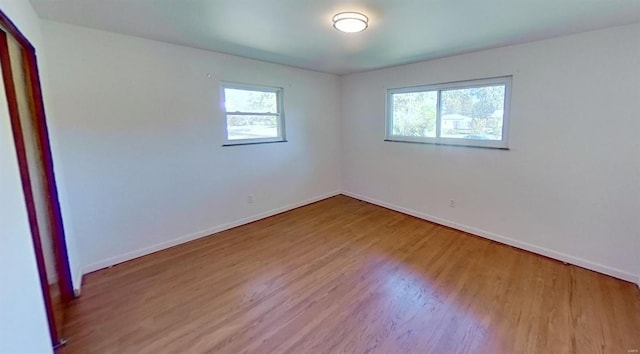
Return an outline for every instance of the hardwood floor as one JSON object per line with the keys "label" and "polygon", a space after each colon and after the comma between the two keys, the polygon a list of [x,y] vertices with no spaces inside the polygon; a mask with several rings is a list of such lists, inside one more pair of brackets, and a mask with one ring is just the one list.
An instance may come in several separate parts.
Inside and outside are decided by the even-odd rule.
{"label": "hardwood floor", "polygon": [[455,353],[627,353],[640,348],[640,290],[633,284],[516,249],[343,196],[339,196],[87,275],[81,296],[68,310],[65,333],[69,341],[62,353]]}

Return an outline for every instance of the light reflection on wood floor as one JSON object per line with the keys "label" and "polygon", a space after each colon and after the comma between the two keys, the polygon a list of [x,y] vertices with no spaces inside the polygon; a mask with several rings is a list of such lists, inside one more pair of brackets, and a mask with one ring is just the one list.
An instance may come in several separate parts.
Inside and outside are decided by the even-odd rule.
{"label": "light reflection on wood floor", "polygon": [[624,353],[640,347],[640,291],[632,284],[548,259],[343,196],[339,196],[97,272],[86,276],[82,296],[70,308],[64,335],[70,340],[62,353],[477,353]]}

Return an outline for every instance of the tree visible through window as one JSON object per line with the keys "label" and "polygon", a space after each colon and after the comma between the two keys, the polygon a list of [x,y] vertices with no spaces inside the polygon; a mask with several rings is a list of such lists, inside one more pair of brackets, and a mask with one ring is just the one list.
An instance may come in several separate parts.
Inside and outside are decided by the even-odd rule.
{"label": "tree visible through window", "polygon": [[226,123],[226,138],[225,145],[284,141],[284,120],[282,110],[282,88],[277,88],[225,83],[223,87],[223,95]]}
{"label": "tree visible through window", "polygon": [[388,90],[387,135],[388,140],[489,147],[507,148],[508,107],[511,81],[510,77],[469,81],[446,84]]}

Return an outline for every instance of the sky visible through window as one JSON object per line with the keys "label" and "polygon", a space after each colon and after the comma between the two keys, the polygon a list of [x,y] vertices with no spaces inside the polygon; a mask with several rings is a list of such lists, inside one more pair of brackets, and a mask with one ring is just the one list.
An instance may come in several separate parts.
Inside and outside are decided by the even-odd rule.
{"label": "sky visible through window", "polygon": [[249,90],[230,88],[225,88],[225,106],[226,112],[228,140],[240,140],[253,139],[274,138],[278,138],[278,98],[276,92],[268,92]]}
{"label": "sky visible through window", "polygon": [[[440,113],[440,127],[439,136],[445,138],[456,138],[478,140],[502,140],[505,90],[505,85],[493,85],[491,86],[441,90]],[[438,103],[437,90],[419,92],[397,93],[392,94],[393,117],[392,124],[392,134],[397,136],[418,137],[436,137]]]}

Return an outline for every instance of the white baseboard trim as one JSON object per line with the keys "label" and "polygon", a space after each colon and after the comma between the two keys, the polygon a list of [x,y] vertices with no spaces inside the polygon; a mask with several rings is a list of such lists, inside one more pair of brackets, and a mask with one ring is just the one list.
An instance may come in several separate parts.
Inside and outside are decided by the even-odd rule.
{"label": "white baseboard trim", "polygon": [[640,287],[640,279],[639,275],[634,274],[566,254],[504,236],[499,235],[486,231],[438,217],[378,200],[354,193],[343,191],[342,194],[357,199],[393,210],[422,219],[449,227],[524,250],[578,266],[584,268],[617,278],[630,282],[635,283]]}
{"label": "white baseboard trim", "polygon": [[[236,227],[304,206],[325,199],[341,194],[339,190],[299,202],[288,205],[238,220],[220,225],[204,230],[187,235],[178,237],[173,239],[117,256],[108,258],[82,267],[81,277],[85,274],[105,268],[140,257],[159,251],[184,243],[200,238],[211,235]],[[75,289],[78,293],[81,289]],[[81,284],[80,282],[75,284]]]}
{"label": "white baseboard trim", "polygon": [[77,297],[79,297],[81,293],[82,282],[84,273],[80,269],[79,271],[72,274],[72,282],[74,294]]}

